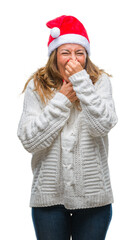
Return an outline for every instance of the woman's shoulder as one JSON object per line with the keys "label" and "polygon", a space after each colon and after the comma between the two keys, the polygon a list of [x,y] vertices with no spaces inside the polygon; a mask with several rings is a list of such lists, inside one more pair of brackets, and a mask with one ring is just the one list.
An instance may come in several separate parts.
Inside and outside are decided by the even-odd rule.
{"label": "woman's shoulder", "polygon": [[34,79],[32,78],[28,83],[26,88],[29,89],[33,90],[35,88],[34,83]]}
{"label": "woman's shoulder", "polygon": [[106,88],[110,88],[111,86],[111,82],[110,77],[106,74],[108,73],[104,73],[104,72],[100,74],[98,79],[96,83],[95,82],[95,87],[98,88],[100,88],[102,86],[106,86]]}
{"label": "woman's shoulder", "polygon": [[104,81],[110,81],[110,78],[107,73],[104,72],[100,74],[97,82]]}
{"label": "woman's shoulder", "polygon": [[25,96],[29,98],[29,100],[31,96],[31,99],[34,99],[32,100],[38,102],[38,104],[42,105],[41,99],[38,93],[37,92],[36,90],[35,92],[35,88],[34,79],[32,78],[28,83],[26,88],[25,91]]}

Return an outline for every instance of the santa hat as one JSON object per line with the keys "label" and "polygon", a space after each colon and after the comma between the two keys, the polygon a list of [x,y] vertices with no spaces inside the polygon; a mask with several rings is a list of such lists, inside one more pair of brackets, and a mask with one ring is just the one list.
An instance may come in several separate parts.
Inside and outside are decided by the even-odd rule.
{"label": "santa hat", "polygon": [[69,16],[63,15],[61,16],[56,18],[46,23],[47,27],[51,29],[48,44],[48,56],[49,54],[49,57],[53,50],[54,50],[60,46],[60,45],[68,43],[73,43],[82,45],[86,50],[89,56],[90,54],[90,41],[87,34],[86,30],[83,25],[78,19],[73,16]]}

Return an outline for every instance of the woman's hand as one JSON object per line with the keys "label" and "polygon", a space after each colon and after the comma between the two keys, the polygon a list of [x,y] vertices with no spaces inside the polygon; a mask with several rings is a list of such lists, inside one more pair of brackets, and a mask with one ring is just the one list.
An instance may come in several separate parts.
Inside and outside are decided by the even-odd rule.
{"label": "woman's hand", "polygon": [[71,103],[75,102],[78,98],[77,99],[76,93],[73,89],[72,83],[70,82],[66,83],[66,81],[64,81],[62,86],[59,92],[65,95],[71,102]]}
{"label": "woman's hand", "polygon": [[81,64],[76,60],[71,60],[73,59],[69,60],[67,64],[66,65],[65,70],[66,68],[65,72],[67,76],[68,77],[69,77],[76,73],[81,71],[82,69],[83,71],[83,68]]}
{"label": "woman's hand", "polygon": [[[70,81],[66,84],[65,80],[60,90],[60,92],[64,94],[72,103],[76,101],[77,99],[78,101],[77,95],[76,97],[76,93],[73,89],[72,83]],[[66,68],[65,72],[68,78],[74,74],[82,70],[83,70],[83,68],[81,64],[76,60],[69,60],[67,64],[66,65],[65,70]]]}

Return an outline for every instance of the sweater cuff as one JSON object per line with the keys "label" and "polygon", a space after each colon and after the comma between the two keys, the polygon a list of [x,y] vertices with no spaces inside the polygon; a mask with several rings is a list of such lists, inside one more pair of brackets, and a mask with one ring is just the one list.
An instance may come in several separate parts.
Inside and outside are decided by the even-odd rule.
{"label": "sweater cuff", "polygon": [[56,100],[54,99],[58,100],[66,105],[67,107],[71,107],[72,105],[71,101],[63,94],[61,92],[57,92],[54,97],[53,99]]}
{"label": "sweater cuff", "polygon": [[86,80],[90,81],[88,82],[92,84],[92,80],[90,79],[89,75],[85,69],[82,70],[76,73],[69,77],[70,82],[71,80],[72,85],[74,85],[79,84],[77,83],[81,80],[82,81],[83,80],[84,82],[84,80],[88,81]]}

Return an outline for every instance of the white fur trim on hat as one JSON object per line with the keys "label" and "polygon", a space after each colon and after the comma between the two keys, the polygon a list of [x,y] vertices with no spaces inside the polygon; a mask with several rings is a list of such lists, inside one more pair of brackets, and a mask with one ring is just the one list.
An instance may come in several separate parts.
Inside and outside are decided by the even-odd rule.
{"label": "white fur trim on hat", "polygon": [[66,35],[61,35],[61,36],[55,39],[49,44],[48,49],[48,56],[50,56],[51,52],[63,44],[70,43],[74,43],[82,45],[87,51],[89,56],[90,54],[90,44],[86,38],[81,35],[77,34],[64,34]]}

